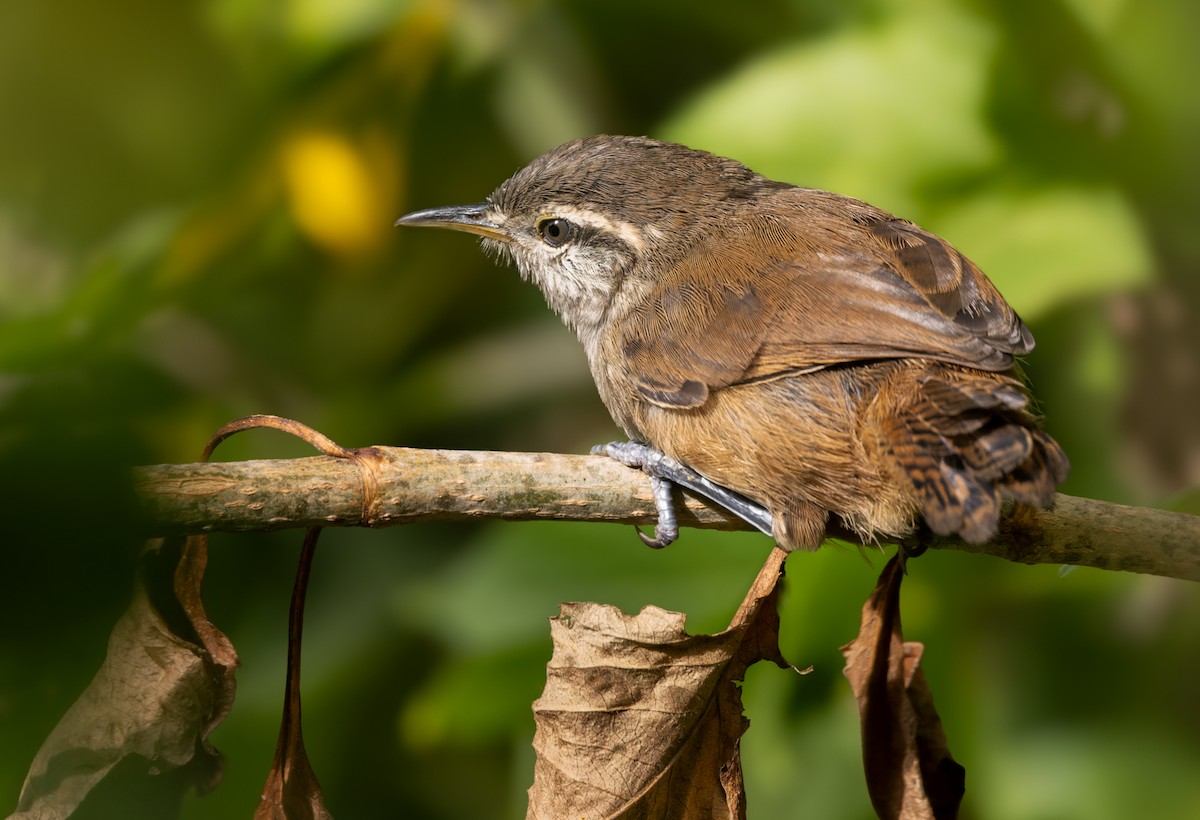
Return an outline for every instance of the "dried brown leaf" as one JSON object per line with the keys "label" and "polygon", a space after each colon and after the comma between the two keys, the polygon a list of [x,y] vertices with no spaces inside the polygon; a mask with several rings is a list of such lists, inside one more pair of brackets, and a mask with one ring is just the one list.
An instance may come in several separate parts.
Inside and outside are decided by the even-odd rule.
{"label": "dried brown leaf", "polygon": [[[13,818],[67,817],[118,764],[127,763],[155,775],[189,765],[194,768],[190,780],[203,789],[212,787],[220,777],[221,756],[207,743],[207,735],[225,713],[232,698],[232,669],[237,656],[227,656],[229,675],[216,671],[211,655],[201,646],[173,630],[149,594],[143,571],[136,580],[132,603],[111,632],[106,659],[90,684],[47,737],[31,765]],[[161,545],[154,543],[146,553],[150,561],[160,553]],[[214,627],[209,636],[214,645],[225,639]]]}
{"label": "dried brown leaf", "polygon": [[217,786],[221,773],[221,755],[209,740],[209,735],[228,715],[232,708],[236,693],[236,670],[239,663],[237,653],[228,637],[208,619],[201,597],[201,587],[207,563],[207,536],[188,536],[184,541],[174,576],[174,589],[176,598],[191,628],[193,638],[199,645],[213,695],[212,709],[198,739],[205,754],[217,763],[209,780],[198,784],[200,793],[207,793]]}
{"label": "dried brown leaf", "polygon": [[297,728],[296,737],[298,747],[289,754],[286,763],[273,766],[269,773],[259,806],[254,815],[254,820],[329,820],[332,816],[325,807],[323,794],[305,751]]}
{"label": "dried brown leaf", "polygon": [[873,807],[880,818],[910,820],[956,818],[964,791],[965,771],[951,756],[927,681],[919,665],[924,645],[903,640],[899,609],[899,593],[904,572],[902,563],[894,556],[881,573],[878,583],[863,608],[861,629],[857,637],[842,650],[846,660],[845,670],[860,708],[864,767]]}
{"label": "dried brown leaf", "polygon": [[303,739],[300,681],[303,617],[308,583],[320,529],[312,528],[307,531],[295,580],[289,615],[288,661],[283,714],[273,763],[264,786],[259,806],[254,815],[255,820],[330,820],[331,816],[324,804],[323,793],[307,754]]}
{"label": "dried brown leaf", "polygon": [[684,615],[649,606],[631,617],[610,606],[590,603],[564,604],[551,626],[554,649],[543,694],[533,705],[537,727],[534,742],[537,758],[527,817],[534,818],[744,818],[746,809],[739,753],[740,738],[750,724],[742,712],[739,683],[749,665],[765,658],[788,668],[778,649],[777,581],[782,574],[783,552],[774,550],[728,629],[716,635],[687,635]]}
{"label": "dried brown leaf", "polygon": [[[189,766],[179,783],[205,792],[215,788],[220,779],[223,759],[207,738],[230,711],[235,696],[237,655],[229,639],[207,618],[200,592],[207,562],[207,538],[193,535],[184,540],[152,541],[146,551],[146,561],[136,583],[133,602],[110,635],[108,654],[96,677],[47,738],[32,764],[12,818],[68,817],[119,763],[155,775]],[[289,809],[288,818],[327,818],[320,803],[320,791],[308,765],[299,728],[299,631],[303,594],[299,590],[300,610],[293,600],[294,641],[290,642],[288,694],[276,763],[268,780],[267,794],[277,782],[280,807]],[[296,422],[272,416],[251,416],[225,425],[211,438],[201,457],[206,461],[216,446],[231,434],[258,427],[279,429],[301,438],[322,452],[369,465],[376,458],[372,450],[348,451],[319,433]],[[149,584],[146,578],[147,566],[171,571],[173,596],[150,594],[167,584]],[[311,532],[304,560],[310,562],[316,536]],[[364,485],[375,486],[364,476]]]}

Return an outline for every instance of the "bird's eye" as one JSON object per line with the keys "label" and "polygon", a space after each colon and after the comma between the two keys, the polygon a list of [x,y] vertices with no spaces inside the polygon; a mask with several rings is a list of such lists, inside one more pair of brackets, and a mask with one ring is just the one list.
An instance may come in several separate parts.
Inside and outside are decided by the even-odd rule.
{"label": "bird's eye", "polygon": [[547,218],[538,222],[537,228],[543,240],[552,247],[562,246],[574,236],[576,231],[575,225],[567,220],[560,218]]}

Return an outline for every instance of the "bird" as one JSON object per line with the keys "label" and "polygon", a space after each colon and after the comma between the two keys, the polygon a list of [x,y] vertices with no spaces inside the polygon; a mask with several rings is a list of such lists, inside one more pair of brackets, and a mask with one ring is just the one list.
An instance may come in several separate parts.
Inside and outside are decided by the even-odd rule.
{"label": "bird", "polygon": [[424,209],[399,218],[396,225],[441,227],[477,234],[486,252],[514,262],[522,279],[533,283],[583,345],[600,398],[628,439],[598,449],[651,473],[661,520],[651,546],[662,546],[677,535],[669,498],[672,480],[727,505],[768,534],[785,550],[814,550],[834,533],[866,545],[929,532],[978,544],[995,537],[1005,499],[1031,507],[1046,507],[1069,472],[1069,458],[1045,430],[1017,359],[1034,349],[1033,334],[982,271],[961,252],[937,235],[859,199],[766,178],[731,158],[647,137],[599,135],[568,142],[534,159],[477,204]]}

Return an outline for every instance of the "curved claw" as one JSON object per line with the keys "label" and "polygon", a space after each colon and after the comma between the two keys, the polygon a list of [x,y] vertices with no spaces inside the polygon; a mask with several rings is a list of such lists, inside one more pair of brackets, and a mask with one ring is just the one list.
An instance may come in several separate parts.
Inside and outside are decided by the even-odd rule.
{"label": "curved claw", "polygon": [[929,542],[933,535],[923,523],[915,533],[901,540],[898,544],[898,550],[903,574],[907,575],[907,565],[909,559],[916,558],[925,553],[929,547]]}
{"label": "curved claw", "polygon": [[666,547],[672,541],[663,541],[658,534],[658,527],[655,528],[655,537],[648,536],[635,526],[635,531],[642,542],[647,546],[653,549],[661,549]]}

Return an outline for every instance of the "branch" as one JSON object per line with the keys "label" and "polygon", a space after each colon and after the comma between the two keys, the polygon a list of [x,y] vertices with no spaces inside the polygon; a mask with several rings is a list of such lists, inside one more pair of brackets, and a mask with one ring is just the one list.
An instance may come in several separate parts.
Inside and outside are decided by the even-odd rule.
{"label": "branch", "polygon": [[[427,450],[373,446],[354,451],[351,458],[321,456],[298,459],[137,467],[136,482],[148,530],[156,534],[219,531],[261,531],[324,525],[379,527],[423,521],[477,519],[602,521],[641,525],[654,524],[654,502],[646,477],[605,457],[533,453]],[[1004,517],[998,537],[984,545],[971,545],[952,538],[937,538],[930,547],[985,553],[1017,562],[1071,564],[1200,580],[1200,517],[1059,495],[1052,510],[1017,510]],[[681,526],[728,530],[750,529],[739,519],[684,492],[679,517]]]}

